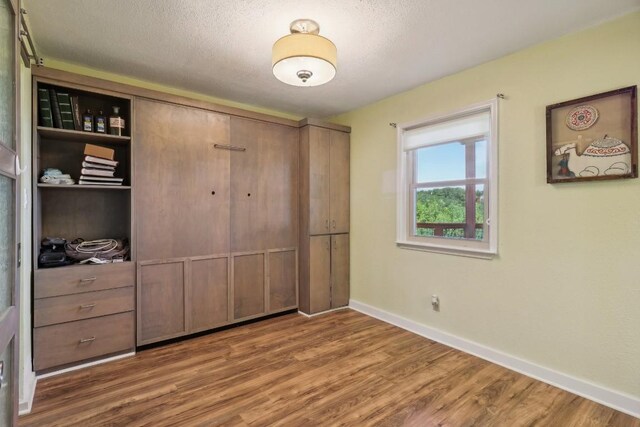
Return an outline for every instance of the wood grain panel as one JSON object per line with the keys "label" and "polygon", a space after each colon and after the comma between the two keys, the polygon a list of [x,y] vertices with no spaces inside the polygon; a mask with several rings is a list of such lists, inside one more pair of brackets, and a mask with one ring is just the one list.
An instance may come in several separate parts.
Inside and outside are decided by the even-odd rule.
{"label": "wood grain panel", "polygon": [[228,268],[228,257],[222,258],[191,260],[191,285],[190,300],[191,332],[208,329],[212,328],[221,324],[226,323],[228,315],[228,289],[229,285]]}
{"label": "wood grain panel", "polygon": [[310,273],[309,278],[310,308],[310,313],[316,313],[327,310],[331,308],[331,290],[330,286],[331,274],[331,259],[330,246],[331,240],[329,235],[323,236],[310,236]]}
{"label": "wood grain panel", "polygon": [[135,282],[135,264],[129,262],[102,265],[76,265],[64,267],[34,270],[34,299],[43,298],[123,287],[133,286]]}
{"label": "wood grain panel", "polygon": [[272,312],[292,307],[297,306],[297,259],[295,249],[288,251],[272,252],[268,253],[269,259],[269,311]]}
{"label": "wood grain panel", "polygon": [[93,292],[88,292],[77,294],[48,298],[34,300],[34,326],[38,327],[102,316],[134,310],[135,306],[134,301],[134,287],[126,287]]}
{"label": "wood grain panel", "polygon": [[136,192],[136,218],[139,261],[206,255],[227,252],[229,239],[229,151],[214,148],[214,144],[229,144],[229,117],[198,109],[141,99],[136,100],[134,140],[136,145],[135,168]]}
{"label": "wood grain panel", "polygon": [[38,371],[73,362],[134,348],[134,312],[128,312],[113,315],[43,327],[34,329],[34,369]]}
{"label": "wood grain panel", "polygon": [[331,235],[331,308],[345,307],[349,304],[350,279],[349,248],[349,234]]}
{"label": "wood grain panel", "polygon": [[309,234],[313,235],[322,234],[326,234],[330,232],[330,175],[330,130],[313,127],[309,127],[309,201]]}
{"label": "wood grain panel", "polygon": [[233,146],[242,147],[246,151],[231,151],[230,187],[231,195],[231,252],[240,252],[266,249],[267,229],[266,215],[268,202],[267,190],[270,184],[267,179],[267,165],[265,159],[269,150],[269,145],[262,142],[265,125],[256,121],[238,118],[231,118],[231,142]]}
{"label": "wood grain panel", "polygon": [[264,124],[263,143],[266,148],[266,152],[261,160],[266,166],[267,200],[266,209],[266,234],[265,249],[296,247],[298,235],[298,130],[280,125],[270,124]]}
{"label": "wood grain panel", "polygon": [[139,312],[139,342],[144,343],[175,336],[182,333],[186,333],[187,329],[185,322],[185,298],[184,263],[180,261],[159,264],[145,265],[140,265],[139,298],[138,306]]}
{"label": "wood grain panel", "polygon": [[299,253],[299,310],[305,313],[310,313],[309,266],[309,221],[310,217],[309,200],[309,191],[310,187],[309,180],[309,128],[305,127],[299,131],[299,140],[300,142],[299,155],[299,243],[298,247]]}
{"label": "wood grain panel", "polygon": [[234,320],[265,313],[265,255],[261,252],[260,254],[240,255],[233,256],[233,283],[234,305]]}
{"label": "wood grain panel", "polygon": [[330,154],[330,222],[331,233],[349,233],[350,206],[350,149],[349,134],[343,132],[331,131]]}
{"label": "wood grain panel", "polygon": [[39,380],[31,414],[19,418],[19,426],[208,426],[212,425],[287,426],[371,426],[579,426],[640,427],[640,420],[517,373],[351,310],[347,309],[309,319],[295,313],[140,352],[133,357],[114,362]]}

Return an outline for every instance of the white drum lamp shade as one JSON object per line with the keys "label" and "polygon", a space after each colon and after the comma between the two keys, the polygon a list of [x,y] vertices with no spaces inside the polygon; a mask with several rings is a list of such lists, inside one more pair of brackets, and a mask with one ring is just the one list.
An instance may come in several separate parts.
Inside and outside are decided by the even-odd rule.
{"label": "white drum lamp shade", "polygon": [[336,46],[329,40],[317,34],[319,28],[315,22],[308,20],[298,20],[291,24],[292,33],[276,41],[273,47],[272,56],[273,74],[281,81],[287,84],[297,86],[316,86],[324,84],[333,79],[336,73],[337,55]]}

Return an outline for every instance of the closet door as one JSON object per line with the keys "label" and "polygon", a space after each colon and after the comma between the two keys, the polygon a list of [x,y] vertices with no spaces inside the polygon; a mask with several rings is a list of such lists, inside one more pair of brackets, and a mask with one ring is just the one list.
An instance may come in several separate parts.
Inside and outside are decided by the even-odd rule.
{"label": "closet door", "polygon": [[226,255],[219,257],[207,257],[192,259],[190,266],[190,305],[189,315],[191,319],[191,325],[190,332],[196,332],[213,328],[227,322],[228,318],[228,269],[229,259]]}
{"label": "closet door", "polygon": [[326,129],[309,126],[309,133],[309,234],[314,235],[330,233],[330,131]]}
{"label": "closet door", "polygon": [[261,143],[263,147],[261,161],[264,165],[264,173],[266,184],[265,194],[266,198],[266,230],[265,249],[279,249],[296,247],[298,243],[298,156],[299,152],[298,129],[282,125],[263,123],[263,127]]}
{"label": "closet door", "polygon": [[231,202],[230,210],[231,214],[230,232],[231,238],[231,252],[240,252],[265,249],[266,233],[266,216],[267,200],[266,193],[268,185],[266,169],[264,159],[267,153],[267,146],[261,143],[263,131],[263,126],[261,122],[241,118],[231,117],[231,124],[231,168],[230,172]]}
{"label": "closet door", "polygon": [[350,173],[349,169],[350,159],[350,151],[349,134],[338,131],[331,131],[330,154],[330,233],[349,233],[349,199]]}
{"label": "closet door", "polygon": [[138,298],[138,345],[146,344],[186,334],[188,330],[185,314],[185,264],[181,261],[152,264],[143,263],[138,268],[138,284],[140,292]]}
{"label": "closet door", "polygon": [[347,306],[349,301],[349,234],[338,234],[331,236],[331,308],[335,308]]}
{"label": "closet door", "polygon": [[331,238],[327,235],[322,236],[310,236],[310,261],[309,283],[310,293],[309,297],[310,301],[310,312],[315,313],[327,310],[331,308],[331,288],[330,284],[331,278],[331,254],[330,250]]}
{"label": "closet door", "polygon": [[225,253],[229,251],[229,173],[230,151],[214,148],[214,144],[229,145],[229,117],[208,111],[161,102],[137,98],[135,102],[135,204],[137,237],[137,260],[167,259]]}
{"label": "closet door", "polygon": [[233,256],[233,320],[256,316],[265,313],[265,254],[261,253],[245,254]]}

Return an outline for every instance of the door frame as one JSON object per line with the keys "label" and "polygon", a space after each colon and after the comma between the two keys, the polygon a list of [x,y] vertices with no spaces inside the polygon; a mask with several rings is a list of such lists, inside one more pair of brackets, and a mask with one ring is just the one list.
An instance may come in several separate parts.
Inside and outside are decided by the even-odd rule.
{"label": "door frame", "polygon": [[14,181],[14,210],[13,239],[13,260],[14,264],[12,290],[12,304],[0,316],[0,353],[3,353],[9,343],[13,340],[13,349],[10,368],[11,378],[11,395],[13,411],[13,424],[17,425],[18,413],[20,351],[19,327],[20,319],[20,312],[19,308],[20,300],[19,286],[20,278],[19,264],[21,260],[20,249],[20,226],[21,222],[20,213],[20,181],[17,163],[19,158],[20,140],[20,69],[19,56],[20,0],[4,0],[8,7],[9,13],[13,13],[14,28],[13,35],[13,64],[14,74],[13,89],[14,131],[12,137],[14,141],[14,150],[0,143],[0,174]]}

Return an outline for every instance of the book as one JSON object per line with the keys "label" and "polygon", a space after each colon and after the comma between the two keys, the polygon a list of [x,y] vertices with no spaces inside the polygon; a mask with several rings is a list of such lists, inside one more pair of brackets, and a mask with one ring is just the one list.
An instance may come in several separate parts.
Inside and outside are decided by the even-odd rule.
{"label": "book", "polygon": [[80,184],[78,185],[99,185],[114,186],[118,186],[122,185],[122,183],[110,182],[90,181],[82,179],[80,179],[78,183]]}
{"label": "book", "polygon": [[53,88],[48,89],[50,96],[50,101],[53,118],[53,123],[56,128],[63,128],[62,123],[62,119],[56,93]]}
{"label": "book", "polygon": [[79,97],[77,96],[71,96],[70,98],[73,117],[75,130],[80,131],[82,131],[82,127],[81,114],[79,106]]}
{"label": "book", "polygon": [[95,163],[116,167],[118,164],[118,162],[113,160],[109,160],[101,158],[88,155],[83,159],[87,162]]}
{"label": "book", "polygon": [[85,144],[84,154],[87,156],[91,156],[109,160],[113,161],[115,152],[114,150],[109,148],[90,144]]}
{"label": "book", "polygon": [[47,127],[53,127],[53,121],[51,108],[50,97],[48,90],[44,88],[38,89],[39,99],[39,107],[40,125]]}
{"label": "book", "polygon": [[102,176],[109,177],[113,177],[114,175],[114,171],[103,170],[99,169],[90,169],[82,168],[81,170],[81,174],[83,175]]}
{"label": "book", "polygon": [[125,180],[123,178],[119,178],[113,177],[114,178],[109,177],[105,177],[91,176],[81,175],[80,179],[83,180],[90,181],[111,182],[117,182],[121,183]]}
{"label": "book", "polygon": [[115,167],[113,166],[108,166],[90,162],[83,161],[82,163],[82,167],[84,168],[99,169],[115,171]]}
{"label": "book", "polygon": [[74,120],[72,110],[70,97],[68,93],[61,92],[57,92],[57,97],[61,118],[63,128],[69,130],[75,130]]}

